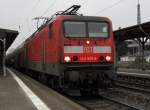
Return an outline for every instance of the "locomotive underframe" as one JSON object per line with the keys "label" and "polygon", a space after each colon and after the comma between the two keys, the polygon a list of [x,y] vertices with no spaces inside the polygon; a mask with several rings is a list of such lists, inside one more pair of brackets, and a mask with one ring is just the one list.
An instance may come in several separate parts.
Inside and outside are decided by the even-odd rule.
{"label": "locomotive underframe", "polygon": [[77,89],[81,91],[93,91],[95,90],[107,88],[109,85],[109,87],[113,85],[113,82],[116,78],[115,69],[113,63],[109,63],[91,64],[86,64],[80,63],[82,64],[62,64],[65,66],[62,66],[61,70],[64,71],[63,75],[63,86],[64,86],[69,89]]}

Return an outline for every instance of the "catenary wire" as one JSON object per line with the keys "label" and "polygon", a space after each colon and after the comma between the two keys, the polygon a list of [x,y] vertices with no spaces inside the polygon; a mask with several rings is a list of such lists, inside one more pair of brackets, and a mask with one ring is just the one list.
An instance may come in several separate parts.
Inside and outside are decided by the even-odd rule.
{"label": "catenary wire", "polygon": [[96,15],[102,12],[110,9],[114,7],[124,1],[125,0],[120,0],[118,1],[113,4],[109,6],[104,8],[96,13],[95,12]]}
{"label": "catenary wire", "polygon": [[58,0],[54,0],[52,4],[45,10],[41,16],[44,16],[48,11],[49,10],[54,6],[57,1]]}

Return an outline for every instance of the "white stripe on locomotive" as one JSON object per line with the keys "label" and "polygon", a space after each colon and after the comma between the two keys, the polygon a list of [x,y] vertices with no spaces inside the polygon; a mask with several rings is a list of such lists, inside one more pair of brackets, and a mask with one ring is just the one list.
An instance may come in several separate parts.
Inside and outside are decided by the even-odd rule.
{"label": "white stripe on locomotive", "polygon": [[[81,46],[64,46],[64,53],[84,53],[84,49],[83,48],[85,47]],[[111,47],[109,46],[93,46],[93,53],[111,53]]]}

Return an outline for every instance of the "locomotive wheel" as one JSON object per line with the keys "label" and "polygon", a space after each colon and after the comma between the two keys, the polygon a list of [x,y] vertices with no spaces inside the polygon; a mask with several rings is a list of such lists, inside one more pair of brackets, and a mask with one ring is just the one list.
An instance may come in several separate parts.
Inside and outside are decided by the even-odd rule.
{"label": "locomotive wheel", "polygon": [[45,74],[39,74],[39,78],[38,78],[40,82],[44,83],[42,84],[47,84],[48,83],[48,79]]}
{"label": "locomotive wheel", "polygon": [[57,77],[55,77],[54,82],[54,89],[58,91],[60,91],[59,78]]}
{"label": "locomotive wheel", "polygon": [[49,86],[54,89],[60,91],[60,89],[59,78],[53,76],[52,75],[50,79],[49,77],[48,84]]}
{"label": "locomotive wheel", "polygon": [[54,82],[53,78],[50,78],[48,81],[48,86],[49,86],[54,89]]}

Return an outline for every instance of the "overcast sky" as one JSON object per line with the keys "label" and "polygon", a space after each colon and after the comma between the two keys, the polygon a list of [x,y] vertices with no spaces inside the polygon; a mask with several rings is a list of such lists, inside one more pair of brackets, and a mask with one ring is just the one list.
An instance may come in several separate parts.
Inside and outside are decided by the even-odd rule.
{"label": "overcast sky", "polygon": [[[129,26],[134,25],[137,23],[137,0],[0,0],[0,28],[12,29],[13,30],[18,30],[20,34],[18,36],[15,42],[12,46],[12,48],[16,47],[18,45],[29,36],[29,35],[35,31],[36,27],[36,21],[33,20],[34,17],[41,16],[50,16],[57,11],[65,10],[66,9],[72,5],[75,4],[81,5],[79,12],[89,16],[105,16],[109,17],[112,21],[114,30],[118,29],[118,27],[125,27]],[[140,0],[141,7],[141,11],[142,23],[145,22],[150,21],[150,11],[149,13],[150,7],[150,0]]]}

